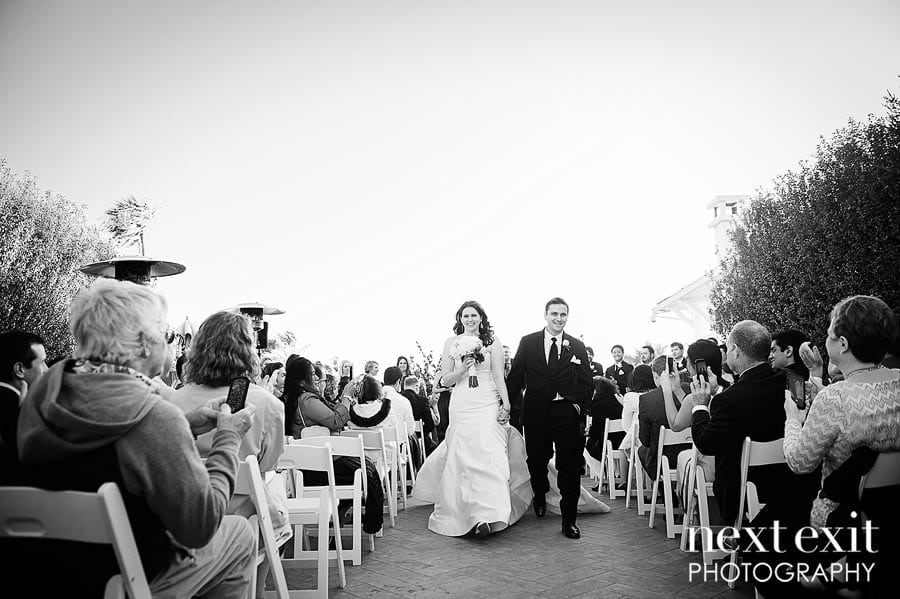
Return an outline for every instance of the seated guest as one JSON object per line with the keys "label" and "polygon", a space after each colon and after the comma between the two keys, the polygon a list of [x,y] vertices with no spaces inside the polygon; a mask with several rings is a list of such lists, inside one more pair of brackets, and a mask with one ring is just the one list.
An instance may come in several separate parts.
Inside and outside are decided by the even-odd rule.
{"label": "seated guest", "polygon": [[[348,425],[349,429],[373,429],[385,427],[397,427],[398,422],[402,422],[402,416],[398,416],[394,410],[393,403],[385,396],[382,385],[378,380],[369,375],[362,375],[355,388],[358,395],[358,403],[350,407],[350,421]],[[381,473],[384,473],[384,464],[379,455],[372,450],[367,450],[367,456],[373,460]],[[393,451],[392,447],[387,447],[388,459],[393,459]]]}
{"label": "seated guest", "polygon": [[653,390],[655,386],[652,369],[646,365],[642,364],[634,368],[631,374],[630,391],[625,394],[622,400],[623,406],[621,415],[623,427],[626,433],[620,445],[619,449],[626,450],[630,450],[632,443],[633,425],[639,409],[639,396]]}
{"label": "seated guest", "polygon": [[19,330],[13,330],[0,334],[0,484],[14,484],[19,471],[19,464],[16,434],[20,405],[29,386],[33,387],[38,378],[47,371],[46,356],[43,339],[36,334]]}
{"label": "seated guest", "polygon": [[420,456],[417,440],[414,432],[415,428],[413,408],[410,401],[399,392],[402,382],[402,375],[400,369],[396,367],[388,367],[384,373],[384,379],[383,390],[385,398],[390,400],[392,407],[392,412],[398,417],[398,421],[405,424],[408,437],[410,441],[410,453],[416,468],[420,468],[425,456]]}
{"label": "seated guest", "polygon": [[810,341],[809,336],[798,330],[788,329],[776,333],[772,338],[769,360],[772,368],[786,370],[802,377],[804,381],[809,380],[810,374],[809,370],[804,364],[800,355],[800,347],[806,342]]}
{"label": "seated guest", "polygon": [[634,366],[624,360],[624,349],[622,345],[617,344],[611,347],[611,354],[614,360],[614,364],[606,369],[605,376],[616,381],[618,388],[618,394],[623,395],[629,391],[630,381]]}
{"label": "seated guest", "polygon": [[[784,373],[775,371],[768,362],[771,338],[766,328],[755,321],[746,320],[735,324],[727,339],[727,359],[731,369],[738,377],[735,383],[715,397],[710,405],[711,384],[702,379],[693,379],[692,439],[700,452],[708,456],[715,456],[715,478],[713,490],[724,523],[733,523],[738,514],[741,451],[744,438],[748,436],[754,441],[770,441],[782,438],[784,431],[784,397],[786,381]],[[749,477],[756,482],[761,501],[765,502],[783,471],[782,465],[756,467]]]}
{"label": "seated guest", "polygon": [[[348,395],[343,396],[334,408],[330,407],[321,396],[314,384],[314,364],[306,358],[299,358],[290,362],[287,368],[284,399],[287,412],[295,415],[290,426],[294,438],[301,438],[306,427],[325,427],[332,434],[339,434],[349,420],[351,406],[356,402]],[[365,513],[363,519],[363,528],[366,533],[373,534],[379,531],[383,524],[383,507],[384,496],[381,480],[374,462],[367,457],[365,467],[367,479],[368,494],[365,499]],[[334,471],[336,483],[340,485],[352,484],[356,470],[360,468],[359,459],[345,456],[334,457]],[[312,486],[321,486],[327,484],[326,476],[323,472],[304,471],[304,484]],[[340,507],[342,512],[349,508],[351,504],[348,500],[342,500]],[[347,386],[344,391],[351,394],[353,386]]]}
{"label": "seated guest", "polygon": [[[852,296],[837,303],[832,311],[826,346],[830,361],[844,374],[844,380],[831,384],[818,393],[807,413],[801,410],[791,401],[782,401],[787,418],[784,430],[784,445],[785,457],[790,468],[797,473],[812,472],[821,464],[823,479],[833,473],[857,447],[868,447],[877,452],[900,452],[900,373],[880,366],[897,326],[892,310],[880,299],[870,296]],[[811,525],[825,527],[827,518],[837,505],[826,497],[815,498],[811,515]]]}
{"label": "seated guest", "polygon": [[[617,396],[617,386],[614,381],[604,378],[595,380],[595,389],[590,407],[591,421],[586,447],[590,455],[598,460],[602,459],[602,440],[606,419],[613,420],[621,419],[623,408]],[[608,435],[614,449],[618,449],[625,435],[625,432],[615,432]]]}
{"label": "seated guest", "polygon": [[[185,414],[158,394],[152,378],[169,369],[172,359],[165,340],[166,302],[149,288],[132,283],[100,278],[76,297],[71,306],[70,327],[76,343],[74,358],[56,363],[34,386],[23,405],[18,428],[20,456],[27,473],[27,485],[57,490],[95,491],[103,482],[114,481],[121,491],[142,564],[152,595],[171,597],[211,596],[240,598],[246,595],[254,566],[257,535],[245,517],[224,514],[234,488],[240,442],[253,421],[253,405],[234,414],[219,400]],[[107,579],[119,570],[109,546],[37,540],[23,542],[4,559],[4,569],[28,586],[29,596],[101,596]],[[206,463],[201,460],[193,438],[216,428]]]}
{"label": "seated guest", "polygon": [[[658,356],[652,363],[651,367],[657,388],[640,395],[638,415],[639,427],[639,437],[641,445],[638,449],[638,456],[646,472],[653,478],[657,470],[657,459],[660,431],[660,427],[669,428],[662,388],[658,386],[662,377],[670,381],[667,369],[667,356]],[[663,451],[665,456],[668,460],[671,467],[676,467],[678,454],[682,451],[691,449],[691,443],[666,446]],[[685,392],[691,389],[680,389]],[[678,376],[676,371],[676,380]]]}
{"label": "seated guest", "polygon": [[415,420],[423,422],[423,431],[426,453],[430,453],[436,444],[433,439],[433,433],[435,429],[435,425],[430,405],[428,398],[417,393],[415,388],[419,387],[419,380],[413,376],[408,376],[403,382],[404,389],[401,394],[408,399],[412,407]]}
{"label": "seated guest", "polygon": [[602,365],[594,360],[594,350],[590,347],[588,345],[585,349],[588,357],[592,378],[594,381],[598,377],[604,376],[604,370]]}

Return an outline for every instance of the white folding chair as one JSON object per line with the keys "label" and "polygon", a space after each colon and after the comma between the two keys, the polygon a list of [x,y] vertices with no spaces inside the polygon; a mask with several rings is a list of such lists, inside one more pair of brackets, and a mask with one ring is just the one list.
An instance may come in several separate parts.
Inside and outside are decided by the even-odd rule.
{"label": "white folding chair", "polygon": [[[368,496],[368,486],[365,468],[365,458],[363,440],[359,437],[331,437],[311,437],[295,440],[294,445],[316,446],[323,447],[327,442],[331,447],[332,455],[338,457],[343,456],[357,458],[360,462],[361,467],[354,472],[353,484],[336,485],[336,492],[338,500],[347,499],[352,500],[352,523],[350,529],[352,544],[348,551],[345,547],[344,560],[350,560],[353,565],[361,565],[363,498]],[[303,497],[315,497],[327,487],[317,487],[303,486]],[[369,535],[370,551],[375,552],[374,535]],[[330,552],[329,557],[335,557],[334,552]],[[342,526],[341,531],[347,530]]]}
{"label": "white folding chair", "polygon": [[[94,493],[71,491],[50,491],[28,487],[0,487],[0,538],[53,539],[112,545],[121,572],[107,580],[104,597],[108,598],[128,596],[132,599],[150,599],[151,595],[119,488],[115,483],[106,482]],[[48,575],[52,575],[52,564],[48,564]],[[6,576],[14,576],[10,571]]]}
{"label": "white folding chair", "polygon": [[[280,543],[276,541],[270,515],[263,482],[256,457],[250,454],[240,463],[236,478],[234,496],[248,496],[256,512],[250,518],[251,525],[258,529],[263,540],[263,547],[258,552],[256,560],[257,569],[263,562],[268,561],[276,589],[272,595],[281,599],[286,599],[290,597],[280,557],[278,551],[280,546],[286,542],[287,538],[281,539]],[[249,589],[255,592],[257,582],[256,577],[257,570],[255,568]]]}
{"label": "white folding chair", "polygon": [[[739,535],[742,525],[746,509],[747,520],[752,520],[765,505],[759,502],[756,486],[753,482],[748,481],[749,468],[752,467],[785,463],[782,438],[766,442],[754,442],[749,436],[744,439],[741,456],[739,498],[739,506],[734,527]],[[733,566],[733,570],[737,567],[738,551],[733,551],[730,562]],[[733,589],[735,585],[734,576],[728,584],[729,588]]]}
{"label": "white folding chair", "polygon": [[425,442],[424,423],[420,420],[415,420],[415,429],[414,433],[416,437],[422,458],[423,462],[424,462],[426,456],[425,449]]}
{"label": "white folding chair", "polygon": [[[329,560],[332,554],[337,562],[341,588],[346,588],[346,579],[336,491],[331,445],[327,443],[322,447],[287,444],[279,461],[279,467],[291,470],[294,477],[302,481],[302,476],[297,476],[301,470],[325,472],[327,476],[327,492],[321,492],[318,498],[303,497],[303,488],[299,485],[297,497],[287,499],[287,505],[290,523],[295,529],[294,559],[282,559],[283,567],[296,567],[314,560],[317,564],[317,587],[311,590],[289,590],[290,597],[328,597],[328,570]],[[318,538],[317,551],[304,551],[301,542],[305,535],[304,527],[317,527]],[[335,552],[331,554],[328,548],[330,537],[329,526],[334,527]]]}
{"label": "white folding chair", "polygon": [[[627,492],[616,489],[617,484],[625,482],[624,477],[628,456],[623,450],[613,450],[612,443],[609,439],[609,434],[624,431],[621,419],[611,420],[607,418],[605,422],[602,443],[601,468],[605,469],[609,498],[614,499],[620,496],[624,496]],[[615,470],[616,462],[618,462],[619,468],[619,476],[615,476]],[[602,487],[602,478],[600,483]]]}
{"label": "white folding chair", "polygon": [[688,551],[688,541],[697,531],[693,525],[693,503],[696,496],[699,519],[700,547],[704,565],[710,566],[717,560],[728,556],[730,552],[718,548],[714,540],[714,531],[711,525],[709,515],[709,498],[714,496],[712,483],[707,481],[703,468],[699,463],[701,455],[698,449],[693,444],[690,466],[687,474],[688,478],[686,489],[688,489],[687,498],[683,498],[685,505],[685,514],[682,532],[681,551]]}
{"label": "white folding chair", "polygon": [[388,455],[389,460],[388,469],[391,473],[389,480],[392,490],[391,495],[395,497],[394,501],[396,506],[399,491],[399,499],[402,504],[402,509],[406,509],[407,464],[410,463],[408,449],[408,436],[405,435],[406,427],[405,423],[399,423],[397,427],[382,427],[386,447],[394,449]]}
{"label": "white folding chair", "polygon": [[658,508],[657,503],[660,484],[663,488],[664,504],[661,508],[664,512],[666,521],[666,533],[668,538],[675,538],[676,534],[681,534],[681,530],[675,526],[674,517],[676,513],[684,513],[682,509],[674,508],[672,489],[672,484],[677,482],[677,469],[671,468],[667,457],[664,453],[664,448],[668,446],[691,443],[690,428],[685,429],[677,433],[661,425],[657,450],[657,469],[652,484],[652,489],[649,521],[648,526],[653,529]]}
{"label": "white folding chair", "polygon": [[637,500],[637,512],[639,516],[644,515],[648,509],[645,498],[644,491],[645,473],[637,453],[637,449],[639,445],[638,432],[638,423],[636,418],[633,426],[632,443],[629,455],[629,463],[626,487],[626,508],[629,508],[632,494],[632,481],[635,481],[635,493]]}
{"label": "white folding chair", "polygon": [[362,438],[365,451],[373,453],[375,465],[376,464],[388,502],[388,510],[390,526],[394,528],[397,514],[397,499],[396,494],[389,492],[393,484],[395,489],[396,484],[391,481],[394,481],[392,471],[388,466],[389,462],[383,429],[377,428],[375,429],[353,429],[342,431],[340,436],[358,437]]}

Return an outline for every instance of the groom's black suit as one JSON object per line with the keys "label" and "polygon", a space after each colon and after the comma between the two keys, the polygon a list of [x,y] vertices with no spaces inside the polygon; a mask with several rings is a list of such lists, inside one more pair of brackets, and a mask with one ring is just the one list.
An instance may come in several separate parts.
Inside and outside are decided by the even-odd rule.
{"label": "groom's black suit", "polygon": [[[548,366],[544,342],[545,330],[522,337],[506,382],[512,398],[525,387],[521,418],[526,442],[527,461],[535,496],[542,497],[549,489],[547,467],[555,443],[562,518],[575,523],[580,490],[580,476],[584,443],[580,426],[580,414],[584,413],[592,396],[593,386],[589,360],[583,343],[567,334],[561,336],[558,362],[554,368]],[[554,401],[558,395],[564,399]]]}

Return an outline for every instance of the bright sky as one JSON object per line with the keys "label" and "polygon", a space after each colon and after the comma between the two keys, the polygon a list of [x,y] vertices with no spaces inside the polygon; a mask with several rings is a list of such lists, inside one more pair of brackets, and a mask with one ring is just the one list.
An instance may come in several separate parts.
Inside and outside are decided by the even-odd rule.
{"label": "bright sky", "polygon": [[293,329],[314,359],[345,358],[393,363],[398,354],[413,354],[416,340],[439,352],[460,302],[474,298],[483,304],[501,341],[515,347],[519,337],[542,327],[544,301],[559,294],[571,304],[568,332],[583,336],[606,364],[611,343],[691,341],[690,329],[677,323],[648,320],[654,304],[702,274],[713,263],[713,237],[705,207],[716,194],[752,193],[812,154],[819,137],[871,112],[880,113],[886,90],[898,91],[900,2],[730,2],[470,1],[88,2],[4,0],[0,6],[0,152],[14,172],[32,171],[41,186],[88,206],[92,219],[127,194],[152,201],[160,210],[146,236],[148,255],[187,264],[186,274],[158,281],[170,304],[173,324],[245,301],[263,301],[288,311],[269,320],[273,331]]}

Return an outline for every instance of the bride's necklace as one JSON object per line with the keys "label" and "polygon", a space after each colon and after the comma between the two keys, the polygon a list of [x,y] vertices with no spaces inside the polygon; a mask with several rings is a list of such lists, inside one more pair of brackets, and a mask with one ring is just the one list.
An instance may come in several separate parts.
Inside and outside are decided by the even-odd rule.
{"label": "bride's necklace", "polygon": [[865,367],[856,369],[844,375],[845,380],[849,379],[853,375],[858,373],[878,370],[882,368],[882,365],[878,364],[880,365],[876,365],[869,367]]}

